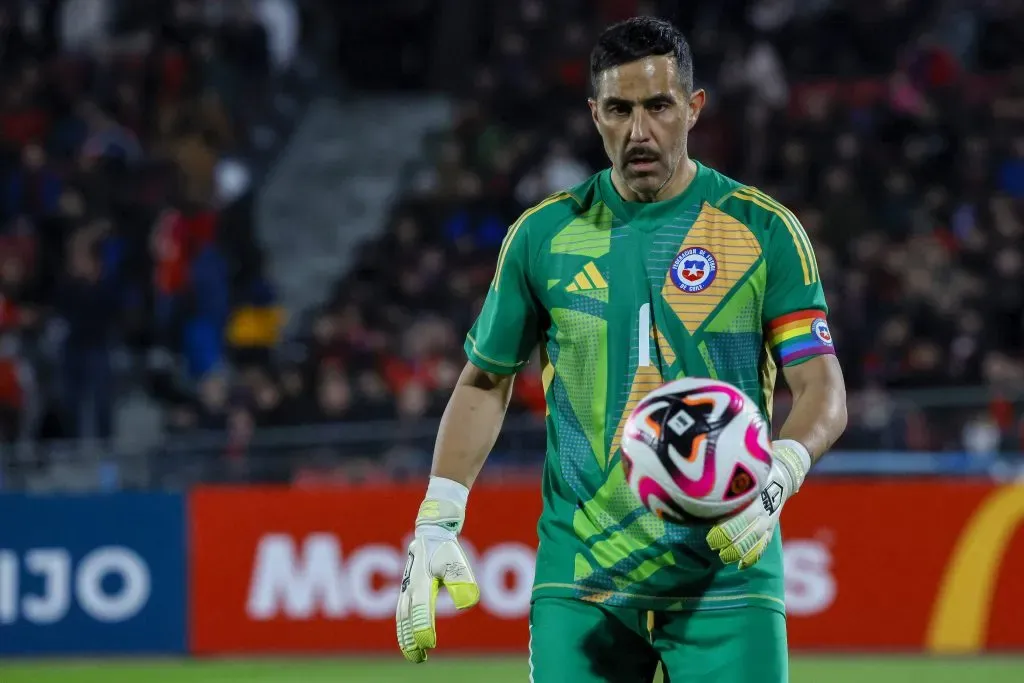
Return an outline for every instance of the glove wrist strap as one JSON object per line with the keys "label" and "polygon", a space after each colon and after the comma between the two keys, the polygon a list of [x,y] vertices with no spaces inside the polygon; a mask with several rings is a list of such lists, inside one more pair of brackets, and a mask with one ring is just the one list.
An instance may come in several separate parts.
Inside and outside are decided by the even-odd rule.
{"label": "glove wrist strap", "polygon": [[440,477],[431,476],[425,499],[420,506],[416,520],[416,528],[426,525],[440,527],[456,535],[460,532],[464,522],[465,510],[468,499],[469,489],[456,481]]}
{"label": "glove wrist strap", "polygon": [[801,486],[812,464],[809,452],[802,444],[794,440],[785,439],[773,442],[773,457],[790,477],[792,489],[792,493],[796,493]]}
{"label": "glove wrist strap", "polygon": [[429,480],[426,496],[427,500],[439,500],[448,501],[453,503],[462,509],[465,509],[468,500],[469,490],[466,486],[456,481],[442,477],[435,476],[431,476]]}

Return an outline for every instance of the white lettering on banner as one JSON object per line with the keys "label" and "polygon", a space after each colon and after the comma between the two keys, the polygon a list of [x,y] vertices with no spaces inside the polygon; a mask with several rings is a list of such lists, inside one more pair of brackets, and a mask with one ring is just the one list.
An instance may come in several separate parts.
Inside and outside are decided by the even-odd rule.
{"label": "white lettering on banner", "polygon": [[[78,601],[83,610],[98,621],[113,623],[125,621],[137,615],[147,603],[151,593],[151,578],[145,561],[133,550],[122,547],[101,547],[90,552],[79,565],[75,583]],[[122,586],[116,594],[108,594],[103,590],[102,582],[107,575],[120,575]]]}
{"label": "white lettering on banner", "polygon": [[254,620],[268,620],[277,616],[280,610],[290,619],[301,620],[308,619],[320,613],[328,617],[342,617],[345,609],[340,547],[333,535],[324,533],[310,535],[304,542],[301,554],[297,554],[295,544],[290,536],[283,534],[267,535],[259,542],[247,604],[247,614]]}
{"label": "white lettering on banner", "polygon": [[821,542],[809,540],[793,540],[784,543],[784,563],[786,600],[787,612],[793,616],[810,616],[824,612],[834,603],[837,593],[836,581],[830,570],[832,558],[828,547]]}
{"label": "white lettering on banner", "polygon": [[56,623],[65,617],[71,606],[71,588],[70,584],[71,564],[71,555],[62,549],[32,549],[25,554],[24,563],[29,573],[42,577],[43,586],[41,595],[25,595],[22,601],[22,612],[27,620],[36,624],[45,624]]}
{"label": "white lettering on banner", "polygon": [[[335,534],[317,533],[308,536],[299,544],[288,534],[268,534],[261,539],[256,549],[247,602],[247,614],[253,620],[264,621],[282,617],[298,621],[317,618],[342,619],[352,614],[368,619],[383,619],[393,617],[406,555],[395,546],[379,544],[365,545],[345,553]],[[519,618],[528,614],[534,573],[535,551],[522,543],[498,544],[481,555],[466,541],[464,545],[481,587],[483,609],[501,618]],[[445,591],[438,596],[437,610],[438,616],[449,616],[456,611]]]}
{"label": "white lettering on banner", "polygon": [[17,555],[12,551],[3,549],[0,553],[0,624],[12,624],[17,620],[18,610],[18,575],[19,569]]}
{"label": "white lettering on banner", "polygon": [[[261,539],[256,549],[247,602],[247,614],[253,620],[264,621],[282,617],[297,621],[316,619],[340,620],[352,615],[373,620],[393,618],[401,576],[406,559],[405,552],[397,546],[382,544],[360,546],[345,552],[335,534],[314,532],[298,542],[289,534],[268,534]],[[469,540],[462,540],[463,545],[481,588],[481,609],[498,618],[515,619],[528,616],[537,552],[525,544],[511,542],[498,544],[479,554]],[[793,616],[808,616],[825,611],[835,601],[837,586],[830,571],[831,555],[826,545],[813,540],[794,540],[785,542],[786,607]],[[437,612],[439,617],[452,616],[456,611],[446,591],[438,595]],[[0,599],[0,618],[3,614],[3,603]]]}
{"label": "white lettering on banner", "polygon": [[[347,570],[354,611],[368,618],[377,619],[394,616],[399,584],[404,567],[404,558],[388,545],[370,545],[360,548],[358,552],[353,553],[347,564]],[[387,581],[379,588],[374,588],[374,576],[383,577]]]}
{"label": "white lettering on banner", "polygon": [[[489,550],[480,564],[477,578],[481,588],[481,600],[484,607],[497,616],[510,619],[525,616],[528,612],[534,574],[536,554],[531,548],[519,543],[505,543],[496,546]],[[511,588],[507,582],[511,578]]]}
{"label": "white lettering on banner", "polygon": [[[57,623],[66,617],[74,602],[95,621],[115,623],[132,619],[146,606],[151,593],[151,575],[145,560],[132,550],[118,545],[94,549],[84,556],[76,569],[70,554],[62,548],[39,548],[26,550],[22,559],[25,572],[39,579],[42,587],[40,592],[22,594],[23,588],[20,580],[18,555],[10,550],[0,550],[0,624],[14,624],[21,615],[28,622],[41,625]],[[103,582],[109,576],[117,576],[122,581],[115,593],[105,592]]]}

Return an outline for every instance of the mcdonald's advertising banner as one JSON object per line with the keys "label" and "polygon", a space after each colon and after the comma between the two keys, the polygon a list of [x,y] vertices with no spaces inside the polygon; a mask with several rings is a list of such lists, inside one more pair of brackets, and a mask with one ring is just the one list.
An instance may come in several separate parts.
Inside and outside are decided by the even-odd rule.
{"label": "mcdonald's advertising banner", "polygon": [[[817,480],[812,480],[787,505],[783,518],[787,603],[791,646],[797,650],[928,651],[939,653],[1024,650],[1024,487],[948,481]],[[395,652],[394,612],[412,520],[423,493],[423,486],[377,488],[296,490],[247,488],[199,490],[190,495],[188,517],[190,544],[190,650],[200,654],[370,652]],[[458,615],[443,596],[439,601],[439,647],[451,652],[517,652],[526,650],[528,613],[536,543],[536,520],[540,510],[539,487],[475,487],[463,536],[481,586],[481,604]]]}

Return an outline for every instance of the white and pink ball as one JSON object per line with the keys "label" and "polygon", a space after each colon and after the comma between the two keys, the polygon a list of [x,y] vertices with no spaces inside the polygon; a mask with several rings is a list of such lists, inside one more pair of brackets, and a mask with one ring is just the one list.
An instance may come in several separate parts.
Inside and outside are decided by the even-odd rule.
{"label": "white and pink ball", "polygon": [[756,404],[736,387],[726,382],[704,378],[685,378],[662,385],[640,401],[627,420],[622,439],[622,462],[629,486],[647,508],[666,521],[690,525],[709,524],[733,515],[757,497],[765,486],[772,464],[769,428]]}

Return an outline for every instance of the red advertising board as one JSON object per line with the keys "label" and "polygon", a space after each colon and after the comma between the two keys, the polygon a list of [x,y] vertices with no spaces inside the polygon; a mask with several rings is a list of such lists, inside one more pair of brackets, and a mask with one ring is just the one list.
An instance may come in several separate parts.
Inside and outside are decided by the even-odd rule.
{"label": "red advertising board", "polygon": [[[396,647],[394,613],[411,527],[424,492],[424,486],[309,490],[263,489],[205,489],[193,493],[190,504],[191,562],[191,650],[198,653],[380,651]],[[463,533],[482,591],[480,605],[457,616],[445,598],[439,642],[444,647],[485,651],[524,650],[528,645],[527,619],[536,543],[536,521],[540,511],[539,493],[517,489],[488,489],[482,486],[474,490],[470,515]]]}
{"label": "red advertising board", "polygon": [[[785,508],[784,535],[790,638],[793,649],[928,650],[938,652],[971,652],[986,649],[1024,649],[1024,580],[1024,487],[932,481],[880,483],[876,480],[836,482],[812,481]],[[411,522],[423,494],[423,486],[375,488],[304,490],[267,488],[207,489],[193,493],[190,504],[191,649],[197,653],[378,652],[396,649],[393,616]],[[439,646],[449,651],[525,651],[539,499],[537,487],[474,488],[464,538],[470,550],[483,593],[480,606],[458,615],[442,598],[439,617]]]}

